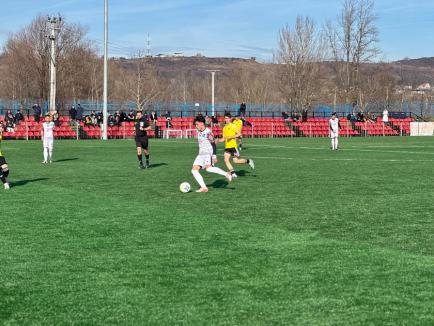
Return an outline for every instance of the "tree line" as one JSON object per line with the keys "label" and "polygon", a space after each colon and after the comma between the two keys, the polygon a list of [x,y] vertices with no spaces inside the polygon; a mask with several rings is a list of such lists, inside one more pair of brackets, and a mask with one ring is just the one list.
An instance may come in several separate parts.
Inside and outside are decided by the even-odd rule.
{"label": "tree line", "polygon": [[[374,0],[345,0],[336,17],[321,27],[310,17],[298,16],[294,26],[284,25],[279,31],[273,62],[266,64],[256,64],[246,61],[240,63],[229,71],[219,74],[216,93],[217,101],[230,103],[243,102],[265,105],[269,103],[284,103],[294,110],[309,109],[319,103],[327,104],[348,103],[363,111],[368,103],[403,100],[403,95],[396,92],[396,86],[405,82],[383,64],[378,63],[380,52]],[[119,102],[132,102],[139,108],[157,102],[210,102],[210,80],[208,74],[185,71],[170,75],[164,73],[155,62],[138,52],[127,65],[121,60],[110,59],[109,64],[109,100]],[[7,40],[0,58],[0,98],[11,100],[39,102],[46,101],[49,96],[50,41],[47,37],[49,32],[45,17],[39,15],[28,25]],[[86,38],[87,30],[83,26],[62,20],[56,44],[57,50],[57,97],[60,105],[83,99],[93,102],[102,101],[102,59],[94,42]]]}

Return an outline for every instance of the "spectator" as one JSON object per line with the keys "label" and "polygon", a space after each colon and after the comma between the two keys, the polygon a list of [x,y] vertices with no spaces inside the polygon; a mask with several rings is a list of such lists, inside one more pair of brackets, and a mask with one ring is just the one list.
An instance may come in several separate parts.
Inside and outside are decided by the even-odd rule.
{"label": "spectator", "polygon": [[121,123],[121,116],[120,111],[116,111],[114,115],[114,117],[115,125],[119,126]]}
{"label": "spectator", "polygon": [[14,132],[15,127],[14,118],[14,117],[10,110],[9,109],[6,113],[5,118],[5,127],[7,132]]}
{"label": "spectator", "polygon": [[56,127],[58,127],[60,123],[59,120],[59,114],[57,110],[56,109],[52,115],[52,120],[54,123]]}
{"label": "spectator", "polygon": [[243,118],[245,117],[246,113],[246,103],[244,102],[243,101],[240,105],[239,111],[239,115]]}
{"label": "spectator", "polygon": [[93,126],[97,126],[98,124],[97,118],[95,113],[93,110],[90,115],[91,123]]}
{"label": "spectator", "polygon": [[42,111],[41,107],[37,104],[34,104],[32,107],[33,111],[33,115],[36,122],[39,122],[40,120],[40,118]]}
{"label": "spectator", "polygon": [[287,112],[285,111],[282,112],[282,117],[284,120],[288,120],[289,118],[289,116]]}
{"label": "spectator", "polygon": [[212,118],[212,123],[214,124],[218,124],[218,120],[217,115],[214,115]]}
{"label": "spectator", "polygon": [[389,114],[387,109],[386,107],[383,111],[382,116],[383,123],[388,124],[389,120],[388,114]]}
{"label": "spectator", "polygon": [[108,120],[108,126],[112,127],[113,126],[115,125],[115,119],[113,115],[109,115]]}
{"label": "spectator", "polygon": [[92,121],[89,115],[86,115],[84,120],[84,124],[87,126],[91,126],[92,125]]}
{"label": "spectator", "polygon": [[166,128],[172,128],[173,126],[171,120],[172,122],[172,119],[170,115],[168,116],[166,116]]}
{"label": "spectator", "polygon": [[300,120],[300,115],[297,111],[293,111],[292,113],[291,111],[291,117],[295,123],[296,122],[299,120]]}
{"label": "spectator", "polygon": [[154,122],[157,121],[157,115],[155,111],[152,111],[150,115],[150,120]]}
{"label": "spectator", "polygon": [[69,113],[71,120],[76,120],[77,115],[77,111],[74,105],[72,105],[69,111]]}
{"label": "spectator", "polygon": [[83,120],[83,109],[81,105],[82,104],[78,104],[76,110],[77,114],[76,112],[76,120],[80,121]]}
{"label": "spectator", "polygon": [[127,121],[132,122],[136,121],[135,120],[135,115],[133,110],[130,110],[129,114],[127,116]]}
{"label": "spectator", "polygon": [[16,114],[15,115],[14,119],[15,123],[15,124],[19,125],[20,123],[20,121],[24,120],[24,118],[23,114],[22,114],[20,109],[18,109]]}
{"label": "spectator", "polygon": [[103,123],[103,114],[104,113],[100,112],[96,114],[97,122],[98,125],[102,125]]}
{"label": "spectator", "polygon": [[303,122],[307,122],[308,116],[308,109],[304,108],[302,111],[302,120]]}

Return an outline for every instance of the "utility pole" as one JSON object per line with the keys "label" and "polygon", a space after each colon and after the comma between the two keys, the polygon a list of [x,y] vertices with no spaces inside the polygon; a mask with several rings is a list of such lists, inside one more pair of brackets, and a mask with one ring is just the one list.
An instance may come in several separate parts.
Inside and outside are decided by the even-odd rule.
{"label": "utility pole", "polygon": [[108,116],[108,110],[107,106],[108,96],[108,0],[104,0],[104,69],[103,92],[103,122],[102,139],[107,140]]}
{"label": "utility pole", "polygon": [[50,113],[54,113],[56,109],[56,41],[55,43],[57,34],[60,29],[59,26],[63,18],[59,17],[52,17],[48,16],[48,22],[51,26],[50,25],[51,31],[48,37],[50,41],[51,45],[50,60],[50,90],[49,109]]}
{"label": "utility pole", "polygon": [[212,92],[212,106],[211,110],[212,112],[212,116],[216,115],[215,114],[215,73],[219,71],[220,70],[208,70],[206,71],[211,72],[212,78],[212,86],[211,84]]}

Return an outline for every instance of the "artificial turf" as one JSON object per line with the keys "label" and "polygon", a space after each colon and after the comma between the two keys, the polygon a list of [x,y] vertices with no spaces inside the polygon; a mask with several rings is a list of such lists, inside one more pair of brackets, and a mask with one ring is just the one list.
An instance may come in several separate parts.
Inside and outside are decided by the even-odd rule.
{"label": "artificial turf", "polygon": [[246,166],[239,167],[238,178],[228,185],[222,177],[202,172],[210,190],[208,194],[180,193],[177,187],[185,180],[197,187],[190,170],[198,148],[194,141],[151,140],[151,169],[138,170],[133,141],[56,141],[55,146],[55,163],[43,166],[41,142],[3,141],[3,151],[10,165],[11,191],[0,190],[0,323],[7,325],[107,325],[111,324],[140,325],[433,325],[434,321],[434,138],[341,138],[341,151],[330,151],[328,139],[246,139],[243,154],[255,160],[256,168],[253,172]]}

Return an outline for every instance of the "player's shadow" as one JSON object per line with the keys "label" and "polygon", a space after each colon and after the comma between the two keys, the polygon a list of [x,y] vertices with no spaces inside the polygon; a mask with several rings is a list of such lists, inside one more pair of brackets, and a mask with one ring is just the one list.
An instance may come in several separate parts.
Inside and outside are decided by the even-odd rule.
{"label": "player's shadow", "polygon": [[149,168],[156,168],[162,166],[166,166],[169,164],[165,163],[159,163],[155,164],[150,164]]}
{"label": "player's shadow", "polygon": [[227,181],[223,180],[216,180],[211,184],[210,183],[209,187],[216,188],[222,188],[230,190],[234,190],[236,189],[232,187],[228,187],[229,183]]}
{"label": "player's shadow", "polygon": [[28,179],[16,181],[14,181],[10,183],[11,187],[15,187],[24,186],[28,184],[29,183],[37,182],[47,180],[50,178],[38,178],[36,179]]}
{"label": "player's shadow", "polygon": [[238,170],[237,172],[236,170],[236,175],[242,177],[248,176],[252,177],[256,177],[256,175],[252,175],[250,171],[244,170]]}
{"label": "player's shadow", "polygon": [[80,158],[67,158],[63,159],[56,160],[53,162],[64,162],[77,160]]}

